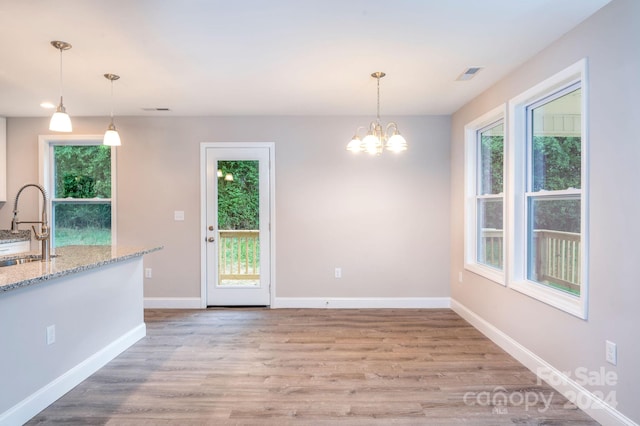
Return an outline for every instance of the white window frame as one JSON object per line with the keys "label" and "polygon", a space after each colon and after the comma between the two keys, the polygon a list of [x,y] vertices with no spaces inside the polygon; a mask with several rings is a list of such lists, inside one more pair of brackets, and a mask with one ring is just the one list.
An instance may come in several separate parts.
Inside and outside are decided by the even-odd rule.
{"label": "white window frame", "polygon": [[[507,185],[507,180],[503,179],[504,188],[502,193],[503,199],[503,266],[502,270],[478,262],[477,251],[478,243],[477,239],[478,231],[477,227],[478,221],[477,200],[484,197],[478,195],[478,171],[480,159],[479,155],[478,132],[492,124],[502,121],[505,131],[504,140],[505,152],[507,145],[507,134],[506,105],[503,104],[482,115],[465,126],[465,232],[464,245],[465,259],[464,268],[499,284],[505,285],[505,271],[507,267],[506,256],[507,251],[506,204],[505,196]],[[506,151],[502,159],[506,162]]]}
{"label": "white window frame", "polygon": [[[508,143],[507,180],[512,187],[507,193],[508,249],[507,257],[510,266],[507,277],[508,286],[513,289],[585,320],[588,314],[588,228],[588,126],[588,95],[587,62],[585,58],[574,64],[512,99],[509,102],[509,117],[510,121]],[[580,195],[581,207],[581,287],[579,296],[527,279],[528,258],[527,243],[527,232],[528,214],[527,201],[532,195],[526,192],[528,188],[529,136],[527,109],[541,100],[565,89],[580,82],[581,97],[581,190],[549,191],[551,197],[573,196]]]}
{"label": "white window frame", "polygon": [[[51,233],[51,246],[52,254],[55,254],[53,235],[53,188],[54,184],[53,177],[54,167],[53,162],[54,158],[53,151],[53,146],[70,145],[103,145],[103,135],[41,135],[38,137],[39,145],[39,182],[47,192],[48,198],[47,210],[49,213]],[[117,198],[116,155],[116,148],[111,146],[111,198],[102,200],[111,202],[111,245],[114,246],[117,244],[116,238],[117,232],[116,226],[117,222],[116,217],[117,207],[116,202]],[[42,207],[42,202],[40,202],[40,210]]]}

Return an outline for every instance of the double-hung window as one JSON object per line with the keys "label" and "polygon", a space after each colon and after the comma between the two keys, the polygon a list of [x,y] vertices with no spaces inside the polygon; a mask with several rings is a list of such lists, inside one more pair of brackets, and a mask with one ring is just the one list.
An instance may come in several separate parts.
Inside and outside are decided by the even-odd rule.
{"label": "double-hung window", "polygon": [[510,101],[509,115],[513,124],[509,138],[510,166],[509,179],[514,182],[514,191],[511,195],[509,211],[513,268],[509,281],[510,287],[582,318],[586,318],[587,271],[586,195],[586,124],[585,61],[581,61]]}
{"label": "double-hung window", "polygon": [[115,219],[115,148],[102,145],[102,137],[54,136],[41,136],[40,141],[41,180],[49,196],[49,204],[47,208],[50,213],[52,240],[52,248],[71,245],[109,245],[115,243]]}
{"label": "double-hung window", "polygon": [[504,263],[505,255],[504,232],[504,107],[500,107],[484,115],[465,126],[466,181],[465,186],[466,197],[465,208],[466,221],[465,238],[465,268],[504,285]]}

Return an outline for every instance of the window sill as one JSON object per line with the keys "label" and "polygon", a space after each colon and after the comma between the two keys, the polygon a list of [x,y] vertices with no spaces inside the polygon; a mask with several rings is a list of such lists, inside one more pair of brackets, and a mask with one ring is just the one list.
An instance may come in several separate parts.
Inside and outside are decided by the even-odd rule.
{"label": "window sill", "polygon": [[483,265],[475,263],[467,263],[464,265],[464,269],[481,276],[494,282],[500,285],[505,286],[505,282],[504,271],[498,269]]}
{"label": "window sill", "polygon": [[575,296],[553,288],[531,281],[526,280],[524,281],[516,281],[510,282],[509,287],[519,292],[549,305],[570,314],[582,319],[587,319],[586,299],[584,295],[580,296]]}

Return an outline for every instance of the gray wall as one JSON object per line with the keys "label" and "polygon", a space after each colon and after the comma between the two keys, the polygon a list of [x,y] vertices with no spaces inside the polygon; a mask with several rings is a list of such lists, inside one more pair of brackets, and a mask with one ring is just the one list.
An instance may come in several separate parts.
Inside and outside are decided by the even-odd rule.
{"label": "gray wall", "polygon": [[[593,391],[616,391],[619,410],[636,422],[640,422],[640,407],[637,403],[640,378],[640,335],[637,328],[640,323],[638,268],[640,232],[640,199],[638,195],[640,145],[635,127],[640,116],[638,97],[640,93],[640,57],[638,53],[640,2],[633,0],[616,0],[523,65],[509,76],[452,115],[451,171],[452,175],[452,246],[451,287],[452,297],[560,370],[572,372],[581,366],[596,372],[602,367],[617,372],[618,384],[615,388],[586,386]],[[458,272],[463,271],[464,125],[480,115],[584,57],[588,57],[589,89],[589,156],[590,198],[589,319],[584,321],[468,272],[464,273],[464,284],[457,283]],[[605,339],[618,344],[618,366],[614,367],[605,362]]]}
{"label": "gray wall", "polygon": [[[200,297],[200,142],[273,141],[276,146],[276,297],[449,297],[449,214],[450,118],[445,116],[382,117],[396,120],[411,148],[403,155],[355,156],[344,149],[357,125],[367,125],[371,117],[205,117],[171,118],[115,117],[124,144],[118,148],[118,243],[126,245],[165,246],[164,250],[145,257],[145,267],[153,267],[153,278],[145,281],[145,297]],[[8,118],[8,195],[11,200],[21,185],[38,180],[37,135],[48,134],[48,118]],[[109,122],[106,118],[72,117],[75,134],[101,134]],[[25,192],[21,202],[21,218],[36,217],[36,199]],[[9,228],[12,206],[10,202],[0,208],[0,228]],[[173,210],[185,210],[186,221],[177,223],[173,220]],[[338,280],[332,276],[336,266],[343,267],[343,278]]]}

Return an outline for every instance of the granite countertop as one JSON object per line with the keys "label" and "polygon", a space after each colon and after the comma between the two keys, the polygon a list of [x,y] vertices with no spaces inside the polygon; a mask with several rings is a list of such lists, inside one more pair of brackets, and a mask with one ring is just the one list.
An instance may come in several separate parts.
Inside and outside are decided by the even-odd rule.
{"label": "granite countertop", "polygon": [[[38,260],[31,262],[12,266],[0,267],[0,295],[4,292],[40,283],[49,280],[115,263],[157,251],[164,247],[157,247],[149,249],[117,246],[69,246],[56,248],[56,256],[52,257],[50,261],[44,262]],[[0,261],[26,257],[40,257],[40,252],[30,252],[0,257]]]}
{"label": "granite countertop", "polygon": [[9,243],[25,241],[31,241],[31,230],[22,230],[17,232],[19,233],[14,233],[10,230],[0,230],[0,244],[5,243]]}

